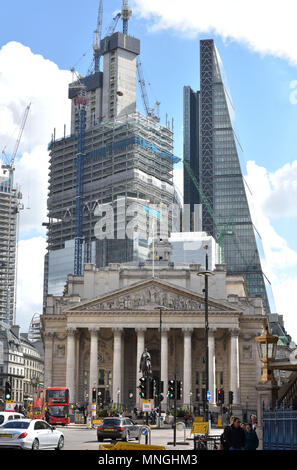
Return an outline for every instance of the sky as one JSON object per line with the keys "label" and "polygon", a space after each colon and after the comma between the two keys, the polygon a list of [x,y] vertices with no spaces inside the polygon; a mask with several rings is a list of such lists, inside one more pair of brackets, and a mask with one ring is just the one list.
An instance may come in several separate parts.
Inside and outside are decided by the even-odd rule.
{"label": "sky", "polygon": [[[297,207],[295,203],[297,195],[297,31],[294,23],[297,13],[297,4],[289,0],[210,0],[206,2],[199,0],[129,0],[133,15],[129,23],[129,34],[141,39],[141,59],[151,107],[159,100],[161,122],[165,123],[166,113],[174,122],[176,156],[183,157],[183,85],[190,85],[194,90],[199,90],[199,40],[213,37],[223,63],[234,108],[233,117],[242,171],[249,188],[247,192],[254,224],[261,237],[263,248],[261,252],[263,271],[271,283],[270,299],[272,310],[283,315],[286,329],[296,343],[297,325],[295,294],[297,286]],[[25,332],[34,313],[42,310],[43,262],[46,246],[46,233],[42,224],[46,219],[46,207],[48,172],[48,155],[47,146],[55,127],[57,137],[62,136],[64,123],[68,134],[70,122],[70,103],[67,97],[68,85],[72,78],[70,70],[73,66],[84,76],[91,65],[93,32],[96,25],[99,0],[80,1],[76,0],[43,0],[12,0],[1,7],[0,53],[0,151],[9,155],[13,150],[25,108],[30,101],[31,107],[20,146],[15,178],[22,191],[24,208],[20,217],[18,259],[17,322]],[[103,34],[107,29],[121,6],[121,0],[104,0]],[[178,165],[175,170],[175,180],[182,192],[182,168]],[[141,97],[138,91],[137,109],[144,112]]]}

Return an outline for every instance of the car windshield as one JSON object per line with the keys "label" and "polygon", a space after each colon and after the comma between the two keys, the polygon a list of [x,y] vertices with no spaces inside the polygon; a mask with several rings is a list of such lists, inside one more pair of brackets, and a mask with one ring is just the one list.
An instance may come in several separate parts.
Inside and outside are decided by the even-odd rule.
{"label": "car windshield", "polygon": [[67,407],[63,406],[49,406],[48,409],[50,416],[59,417],[64,417],[67,411]]}
{"label": "car windshield", "polygon": [[29,426],[30,422],[22,421],[18,420],[16,421],[10,421],[3,425],[2,428],[17,429],[27,429]]}
{"label": "car windshield", "polygon": [[0,426],[4,421],[4,415],[0,415]]}
{"label": "car windshield", "polygon": [[106,426],[112,427],[117,426],[119,426],[121,424],[121,420],[119,419],[104,419],[103,421],[103,425]]}

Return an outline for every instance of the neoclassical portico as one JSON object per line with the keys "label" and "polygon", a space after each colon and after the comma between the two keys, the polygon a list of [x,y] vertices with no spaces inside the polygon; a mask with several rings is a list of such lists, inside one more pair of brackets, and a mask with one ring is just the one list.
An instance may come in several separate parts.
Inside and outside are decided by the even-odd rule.
{"label": "neoclassical portico", "polygon": [[[182,289],[160,279],[150,279],[118,290],[110,294],[86,301],[65,309],[63,313],[43,315],[43,326],[46,332],[46,361],[51,359],[51,365],[46,374],[46,385],[63,383],[63,369],[66,384],[70,390],[71,403],[90,402],[92,387],[102,388],[113,403],[127,403],[131,406],[139,406],[138,386],[140,377],[139,364],[142,352],[146,346],[152,356],[153,374],[161,378],[164,383],[164,398],[161,408],[166,409],[168,380],[173,378],[175,373],[183,383],[183,395],[180,405],[186,407],[200,403],[204,382],[204,297],[186,289]],[[240,366],[240,332],[245,331],[248,338],[253,339],[259,332],[263,319],[255,316],[252,325],[240,309],[227,302],[209,299],[209,386],[211,393],[211,406],[215,406],[216,388],[223,385],[226,393],[231,389],[234,394],[234,407],[245,400],[245,396],[240,397],[239,390],[244,386]],[[58,325],[66,334],[64,363],[61,356],[55,364],[55,332]],[[161,355],[160,346],[159,313],[156,308],[159,304],[168,308],[163,311],[163,322],[161,340]],[[244,363],[248,365],[255,359],[253,346],[249,346],[250,360],[245,352]],[[60,350],[63,351],[60,339]]]}

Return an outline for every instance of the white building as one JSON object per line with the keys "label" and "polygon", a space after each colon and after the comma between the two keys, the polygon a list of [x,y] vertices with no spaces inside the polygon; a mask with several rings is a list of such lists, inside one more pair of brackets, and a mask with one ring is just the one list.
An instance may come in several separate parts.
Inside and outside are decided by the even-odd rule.
{"label": "white building", "polygon": [[208,257],[209,269],[214,269],[215,265],[218,261],[218,245],[213,237],[204,232],[172,232],[169,241],[172,247],[171,257],[171,261],[176,263],[195,264],[199,264],[205,267],[205,251],[204,247],[208,245]]}

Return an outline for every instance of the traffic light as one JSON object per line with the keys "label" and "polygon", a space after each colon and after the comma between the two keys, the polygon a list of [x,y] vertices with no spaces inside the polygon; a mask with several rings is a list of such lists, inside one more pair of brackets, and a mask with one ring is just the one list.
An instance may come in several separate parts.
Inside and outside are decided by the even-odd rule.
{"label": "traffic light", "polygon": [[144,399],[146,398],[146,378],[142,377],[139,380],[139,396]]}
{"label": "traffic light", "polygon": [[175,380],[169,380],[168,383],[168,395],[170,399],[175,399]]}
{"label": "traffic light", "polygon": [[5,400],[11,400],[11,383],[8,381],[6,381],[5,384]]}
{"label": "traffic light", "polygon": [[149,396],[146,398],[150,399],[153,399],[154,397],[154,390],[155,380],[153,378],[149,378],[146,380],[149,380]]}
{"label": "traffic light", "polygon": [[164,397],[162,394],[164,390],[164,382],[162,381],[157,377],[155,379],[155,399],[157,404],[160,404],[161,401],[163,401]]}
{"label": "traffic light", "polygon": [[96,403],[97,401],[97,393],[96,393],[97,391],[95,387],[93,387],[92,390],[92,403]]}
{"label": "traffic light", "polygon": [[218,389],[218,404],[223,404],[224,402],[224,392],[223,388],[219,388],[221,389]]}
{"label": "traffic light", "polygon": [[182,396],[182,381],[177,381],[177,400],[181,400]]}
{"label": "traffic light", "polygon": [[233,391],[229,391],[229,404],[232,405],[233,403]]}
{"label": "traffic light", "polygon": [[202,402],[205,403],[206,401],[206,389],[204,388],[202,388]]}

